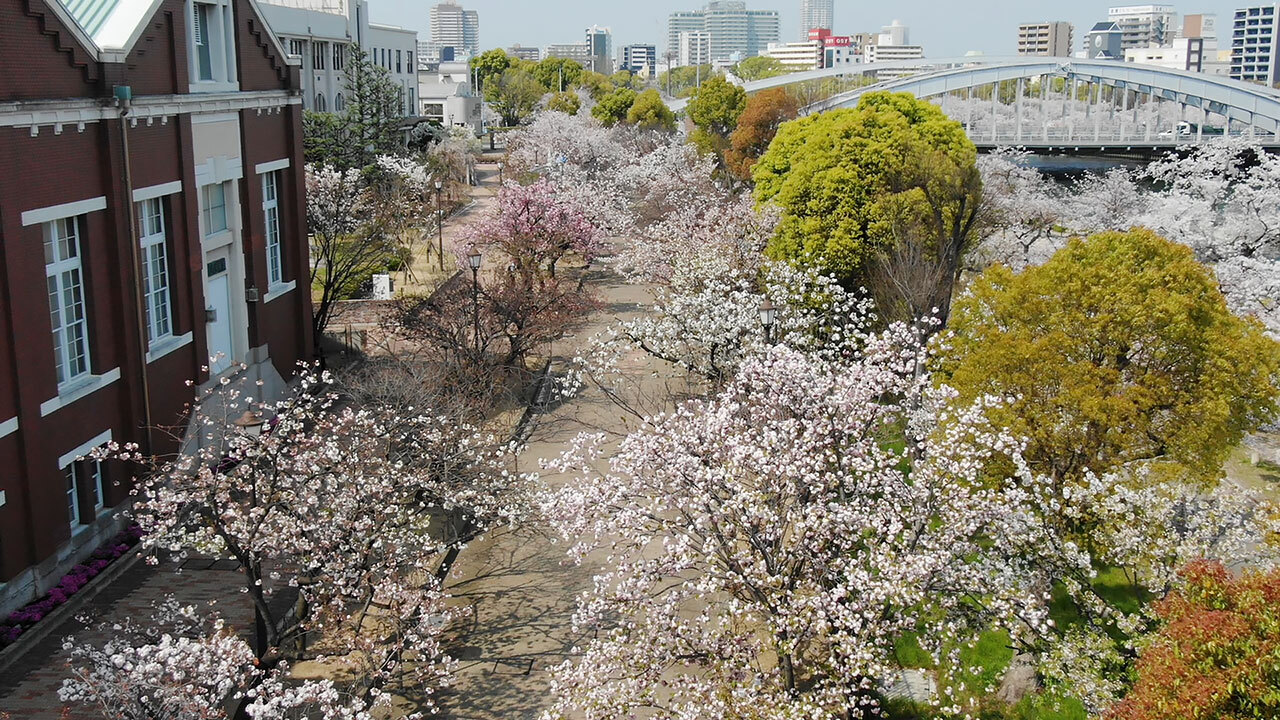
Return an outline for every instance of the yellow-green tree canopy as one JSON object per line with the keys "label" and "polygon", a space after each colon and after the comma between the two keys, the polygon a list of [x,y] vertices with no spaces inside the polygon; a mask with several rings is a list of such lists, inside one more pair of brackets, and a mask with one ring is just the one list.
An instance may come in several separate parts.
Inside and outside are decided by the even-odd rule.
{"label": "yellow-green tree canopy", "polygon": [[560,112],[570,115],[577,115],[581,107],[581,101],[576,92],[568,91],[554,93],[548,101],[547,109]]}
{"label": "yellow-green tree canopy", "polygon": [[752,170],[757,201],[777,204],[783,212],[782,223],[768,250],[770,256],[820,267],[847,282],[855,280],[877,254],[901,242],[911,241],[946,267],[956,267],[955,257],[971,240],[981,192],[975,149],[960,124],[948,118],[934,105],[905,93],[868,93],[855,108],[812,115],[782,125],[769,148]]}
{"label": "yellow-green tree canopy", "polygon": [[591,115],[601,122],[605,127],[611,127],[626,120],[629,112],[637,97],[636,92],[628,87],[621,87],[599,98],[597,104],[591,109]]}
{"label": "yellow-green tree canopy", "polygon": [[1265,336],[1260,323],[1231,314],[1210,271],[1195,260],[1191,250],[1141,228],[1073,240],[1044,265],[1016,274],[1002,265],[984,271],[954,308],[948,333],[943,335],[940,379],[956,389],[962,405],[987,394],[1010,399],[1004,407],[992,411],[994,420],[1029,442],[1025,455],[1033,468],[1066,485],[1078,481],[1087,470],[1099,474],[1132,462],[1150,462],[1158,469],[1192,481],[1216,479],[1229,452],[1247,432],[1276,417],[1280,375],[1280,345]]}
{"label": "yellow-green tree canopy", "polygon": [[649,89],[639,93],[627,113],[626,122],[642,130],[674,132],[676,128],[676,118],[674,112],[667,107],[657,90]]}

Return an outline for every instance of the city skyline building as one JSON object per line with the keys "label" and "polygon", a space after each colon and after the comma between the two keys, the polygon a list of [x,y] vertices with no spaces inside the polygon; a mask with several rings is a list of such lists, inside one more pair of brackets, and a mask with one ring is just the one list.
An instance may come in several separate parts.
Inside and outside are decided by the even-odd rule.
{"label": "city skyline building", "polygon": [[657,49],[655,45],[649,44],[634,44],[623,47],[620,56],[619,69],[626,70],[634,74],[643,75],[650,77],[656,76],[657,60]]}
{"label": "city skyline building", "polygon": [[1064,57],[1072,55],[1074,29],[1071,23],[1064,21],[1048,21],[1050,22],[1028,23],[1020,25],[1018,29],[1017,54],[1022,55]]}
{"label": "city skyline building", "polygon": [[1140,5],[1109,7],[1108,12],[1108,21],[1115,23],[1122,33],[1122,50],[1132,48],[1149,48],[1153,42],[1158,46],[1166,44],[1172,40],[1178,27],[1175,6],[1149,4]]}
{"label": "city skyline building", "polygon": [[800,33],[804,41],[809,40],[809,31],[817,29],[834,30],[834,0],[801,0],[800,7],[801,22]]}
{"label": "city skyline building", "polygon": [[1229,76],[1233,79],[1273,86],[1280,81],[1280,65],[1277,61],[1280,38],[1280,27],[1276,27],[1280,19],[1280,2],[1271,4],[1252,6],[1236,9],[1233,19],[1231,42],[1231,60]]}
{"label": "city skyline building", "polygon": [[477,11],[464,9],[459,3],[453,0],[445,0],[433,6],[430,11],[430,42],[442,48],[454,47],[455,57],[466,56],[476,56],[480,54],[480,33],[479,16]]}
{"label": "city skyline building", "polygon": [[749,10],[743,0],[711,0],[701,10],[673,12],[668,19],[668,35],[667,48],[678,56],[681,43],[681,33],[708,33],[712,60],[725,60],[739,54],[744,57],[760,56],[766,52],[770,43],[781,43],[781,26],[779,12],[772,10]]}
{"label": "city skyline building", "polygon": [[1116,22],[1105,21],[1096,23],[1090,31],[1083,36],[1082,49],[1083,57],[1090,59],[1123,59],[1124,55],[1123,40],[1123,32]]}
{"label": "city skyline building", "polygon": [[702,31],[684,31],[679,34],[678,46],[676,53],[676,67],[683,67],[710,64],[712,60],[711,53],[711,41],[710,34]]}
{"label": "city skyline building", "polygon": [[588,47],[590,58],[590,64],[587,68],[604,75],[613,75],[613,54],[612,33],[610,28],[593,25],[585,30],[585,41]]}

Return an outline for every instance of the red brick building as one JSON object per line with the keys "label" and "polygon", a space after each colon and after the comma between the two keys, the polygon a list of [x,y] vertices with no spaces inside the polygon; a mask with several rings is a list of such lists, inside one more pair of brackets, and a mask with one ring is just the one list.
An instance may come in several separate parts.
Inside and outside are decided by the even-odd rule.
{"label": "red brick building", "polygon": [[264,383],[268,393],[282,392],[298,361],[312,357],[298,69],[263,20],[254,0],[0,0],[0,614],[40,595],[121,523],[113,509],[129,495],[125,470],[75,459],[105,441],[153,442],[156,453],[176,451],[176,441],[146,427],[184,427],[184,409],[198,390],[229,378]]}

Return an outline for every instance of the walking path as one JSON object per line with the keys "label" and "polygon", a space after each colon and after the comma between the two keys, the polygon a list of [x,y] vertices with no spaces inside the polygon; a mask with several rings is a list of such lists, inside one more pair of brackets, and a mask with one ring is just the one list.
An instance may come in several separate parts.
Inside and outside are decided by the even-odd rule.
{"label": "walking path", "polygon": [[[461,555],[447,583],[447,590],[474,613],[470,626],[459,635],[460,646],[451,651],[460,661],[457,684],[442,694],[444,717],[471,720],[491,719],[516,720],[535,718],[550,705],[549,670],[573,655],[589,639],[572,631],[572,617],[576,596],[590,587],[591,579],[603,558],[595,556],[579,567],[569,563],[565,543],[558,543],[534,522],[518,528],[501,531],[471,545]],[[519,471],[539,472],[539,460],[557,457],[577,433],[585,430],[628,433],[635,425],[599,393],[589,390],[536,418],[530,438],[519,458]],[[556,348],[553,373],[590,338],[619,318],[634,317],[638,305],[647,299],[643,288],[626,284],[609,270],[595,270],[587,280],[601,291],[606,305]],[[648,377],[652,360],[637,353],[627,360],[636,377]],[[542,472],[542,480],[553,489],[570,479],[558,474]]]}

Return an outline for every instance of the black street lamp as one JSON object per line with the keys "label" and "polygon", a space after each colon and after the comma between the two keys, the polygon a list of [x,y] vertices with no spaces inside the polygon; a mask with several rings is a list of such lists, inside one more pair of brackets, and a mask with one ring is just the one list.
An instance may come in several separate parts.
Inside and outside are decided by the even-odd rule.
{"label": "black street lamp", "polygon": [[435,180],[434,185],[436,200],[438,239],[438,249],[439,269],[445,271],[445,266],[443,254],[443,214],[441,202],[441,192],[443,184],[440,180]]}
{"label": "black street lamp", "polygon": [[765,332],[765,339],[766,345],[772,346],[772,329],[776,321],[777,309],[770,299],[766,298],[759,307],[760,318]]}
{"label": "black street lamp", "polygon": [[473,274],[473,320],[474,340],[477,359],[480,353],[480,334],[478,312],[478,272],[481,266],[482,257],[479,251],[473,248],[467,259]]}

